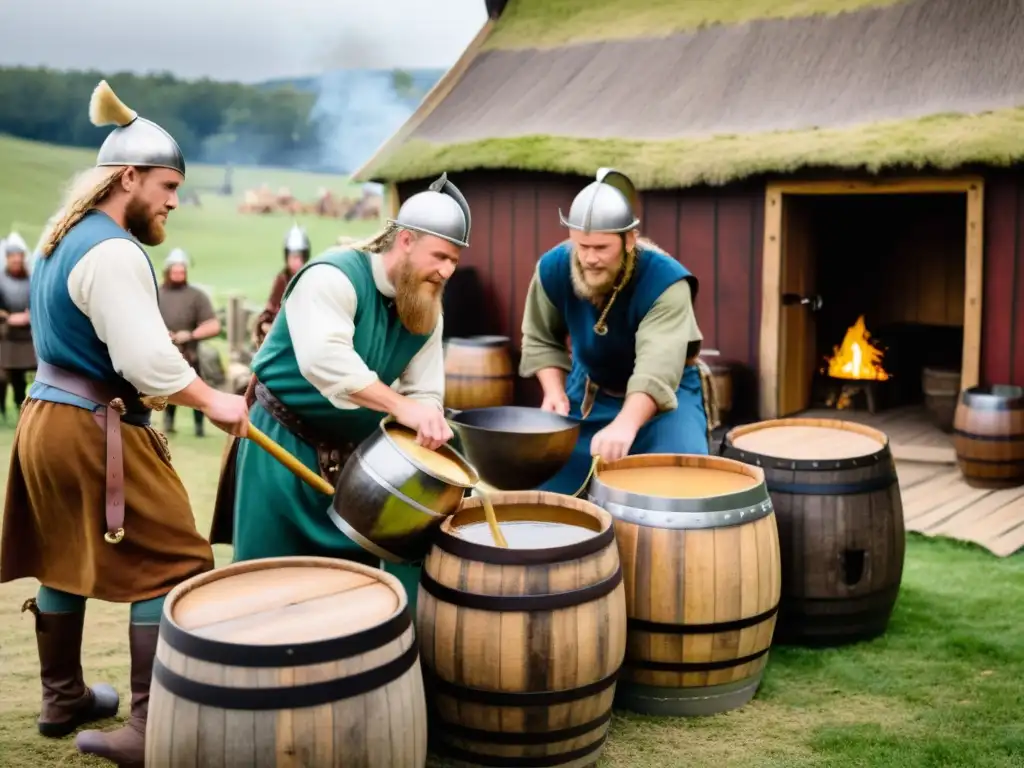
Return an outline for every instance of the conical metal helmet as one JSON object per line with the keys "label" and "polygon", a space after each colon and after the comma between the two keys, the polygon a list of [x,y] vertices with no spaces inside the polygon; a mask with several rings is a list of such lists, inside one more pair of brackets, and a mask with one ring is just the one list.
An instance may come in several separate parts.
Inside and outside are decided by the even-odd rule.
{"label": "conical metal helmet", "polygon": [[308,251],[311,249],[311,244],[308,236],[304,229],[296,223],[290,229],[286,236],[284,245],[285,253]]}
{"label": "conical metal helmet", "polygon": [[188,268],[190,265],[190,260],[186,252],[180,248],[174,248],[164,260],[164,269],[166,270],[172,266],[180,264]]}
{"label": "conical metal helmet", "polygon": [[155,123],[140,116],[120,101],[105,81],[101,81],[94,91],[90,103],[90,120],[95,126],[115,125],[114,130],[106,138],[98,152],[96,167],[118,166],[159,167],[172,169],[185,175],[185,160],[178,144],[167,131]]}
{"label": "conical metal helmet", "polygon": [[27,254],[29,249],[25,240],[16,232],[12,232],[2,241],[3,245],[2,251],[5,255],[19,252],[23,254]]}
{"label": "conical metal helmet", "polygon": [[588,185],[574,198],[567,217],[559,210],[559,215],[562,226],[587,233],[623,233],[634,229],[639,226],[640,220],[635,214],[637,192],[630,179],[622,173],[609,168],[602,168],[597,171],[596,180]]}
{"label": "conical metal helmet", "polygon": [[468,202],[456,186],[447,179],[447,173],[443,174],[429,186],[427,190],[413,195],[403,203],[396,218],[387,221],[402,228],[435,236],[461,247],[468,247],[471,228],[471,215]]}

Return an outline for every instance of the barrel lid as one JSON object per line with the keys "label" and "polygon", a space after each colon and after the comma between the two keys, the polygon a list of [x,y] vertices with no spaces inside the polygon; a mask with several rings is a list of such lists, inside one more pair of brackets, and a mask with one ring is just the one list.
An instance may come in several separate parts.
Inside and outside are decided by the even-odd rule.
{"label": "barrel lid", "polygon": [[375,576],[360,571],[318,566],[267,567],[240,572],[209,580],[189,590],[175,600],[170,612],[175,624],[192,635],[221,642],[251,645],[279,645],[307,643],[348,636],[379,625],[395,614],[405,601],[391,586]]}
{"label": "barrel lid", "polygon": [[819,419],[780,419],[737,427],[727,435],[727,444],[740,453],[794,461],[837,461],[870,457],[888,449],[888,439],[884,433],[870,427],[848,421]]}

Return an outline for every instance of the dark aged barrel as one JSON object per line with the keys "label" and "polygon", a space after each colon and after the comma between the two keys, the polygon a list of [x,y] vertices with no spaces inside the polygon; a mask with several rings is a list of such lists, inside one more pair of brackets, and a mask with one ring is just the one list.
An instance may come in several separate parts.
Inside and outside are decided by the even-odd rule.
{"label": "dark aged barrel", "polygon": [[588,498],[612,514],[624,573],[628,622],[627,651],[617,697],[619,705],[644,714],[689,716],[714,714],[746,705],[756,693],[767,659],[778,608],[781,579],[776,521],[761,470],[719,457],[684,455],[635,455],[600,467],[588,489]]}
{"label": "dark aged barrel", "polygon": [[975,387],[964,390],[955,413],[953,440],[959,466],[966,482],[974,488],[1008,488],[1024,484],[1024,387],[998,385],[990,387]]}
{"label": "dark aged barrel", "polygon": [[173,768],[205,766],[271,766],[299,764],[313,766],[421,767],[426,765],[427,739],[426,708],[414,629],[404,590],[396,578],[378,569],[338,559],[289,557],[241,562],[194,577],[175,588],[165,602],[153,678],[146,737],[146,765]]}
{"label": "dark aged barrel", "polygon": [[463,410],[513,404],[514,397],[514,373],[509,347],[510,339],[500,336],[476,336],[465,338],[450,337],[445,344],[445,406],[457,410]]}
{"label": "dark aged barrel", "polygon": [[954,416],[960,394],[961,371],[955,370],[924,368],[922,375],[922,386],[925,396],[925,406],[938,427],[945,432],[952,432]]}
{"label": "dark aged barrel", "polygon": [[723,455],[763,468],[778,520],[782,562],[782,598],[775,642],[788,644],[833,645],[879,636],[885,632],[900,588],[904,561],[905,533],[899,483],[886,434],[854,422],[796,418],[766,421],[734,428],[727,434],[722,447]]}
{"label": "dark aged barrel", "polygon": [[459,512],[444,522],[423,566],[417,613],[431,717],[431,749],[462,764],[478,766],[585,766],[597,763],[606,737],[618,673],[625,652],[626,628],[622,574],[610,516],[604,510],[577,498],[548,492],[520,491],[490,494],[509,549],[495,547],[487,529],[480,498],[469,498]]}

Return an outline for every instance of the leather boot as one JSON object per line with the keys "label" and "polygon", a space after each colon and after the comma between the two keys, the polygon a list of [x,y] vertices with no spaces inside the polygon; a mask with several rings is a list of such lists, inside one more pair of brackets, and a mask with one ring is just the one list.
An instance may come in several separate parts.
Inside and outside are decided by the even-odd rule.
{"label": "leather boot", "polygon": [[124,726],[117,730],[109,732],[90,730],[79,733],[75,739],[76,746],[80,752],[97,756],[111,761],[120,768],[143,768],[145,759],[145,736],[152,671],[159,632],[159,625],[130,625],[131,671],[131,688],[132,694],[130,715]]}
{"label": "leather boot", "polygon": [[67,736],[80,726],[93,721],[114,717],[119,709],[119,696],[114,688],[106,684],[97,684],[90,688],[85,684],[81,664],[81,648],[85,613],[42,613],[33,597],[23,604],[22,611],[30,611],[34,616],[42,689],[42,703],[38,726],[39,733],[46,737],[57,738]]}

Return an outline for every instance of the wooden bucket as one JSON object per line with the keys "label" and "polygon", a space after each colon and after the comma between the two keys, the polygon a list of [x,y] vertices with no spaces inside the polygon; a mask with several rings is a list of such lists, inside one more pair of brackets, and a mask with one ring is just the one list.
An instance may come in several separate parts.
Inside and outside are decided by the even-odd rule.
{"label": "wooden bucket", "polygon": [[475,336],[466,338],[453,337],[447,340],[444,357],[445,381],[445,406],[457,410],[462,410],[513,404],[514,399],[514,373],[509,347],[510,339],[502,336]]}
{"label": "wooden bucket", "polygon": [[816,645],[843,644],[884,634],[900,589],[904,561],[905,537],[902,503],[897,475],[886,434],[850,421],[794,418],[766,421],[734,428],[727,434],[722,447],[723,455],[763,468],[778,520],[782,562],[782,599],[775,641],[782,643]]}
{"label": "wooden bucket", "polygon": [[996,385],[991,387],[974,387],[963,391],[955,413],[953,441],[959,467],[968,485],[979,488],[1009,488],[1024,484],[1024,387]]}
{"label": "wooden bucket", "polygon": [[280,761],[319,766],[425,767],[427,746],[426,705],[414,631],[405,593],[398,579],[375,568],[343,560],[311,557],[284,557],[238,563],[193,577],[172,590],[165,602],[155,663],[146,733],[146,764],[166,768],[224,765],[278,765]]}
{"label": "wooden bucket", "polygon": [[[417,619],[430,707],[432,744],[437,752],[466,766],[587,766],[597,762],[605,740],[626,640],[625,603],[620,564],[610,515],[603,510],[578,498],[547,492],[521,491],[494,493],[491,498],[510,548],[495,547],[485,526],[481,499],[468,498],[460,511],[444,522],[423,567],[418,600]],[[536,521],[561,525],[543,528]]]}
{"label": "wooden bucket", "polygon": [[588,489],[588,498],[612,513],[624,573],[628,621],[627,655],[616,698],[623,707],[645,714],[687,716],[709,715],[741,707],[751,700],[759,686],[771,644],[780,594],[779,542],[774,513],[761,470],[734,461],[706,455],[632,455],[599,468]]}
{"label": "wooden bucket", "polygon": [[925,396],[925,404],[928,411],[939,428],[948,433],[952,431],[955,412],[960,394],[961,372],[957,370],[952,370],[924,368],[922,375],[922,386]]}

